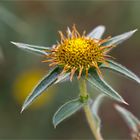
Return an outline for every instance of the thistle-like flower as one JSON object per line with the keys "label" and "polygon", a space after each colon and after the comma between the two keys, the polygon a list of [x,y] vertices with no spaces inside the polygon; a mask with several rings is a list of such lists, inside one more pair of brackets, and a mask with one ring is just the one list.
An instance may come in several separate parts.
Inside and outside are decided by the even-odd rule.
{"label": "thistle-like flower", "polygon": [[86,76],[88,76],[88,70],[91,68],[96,69],[97,73],[101,76],[102,76],[101,73],[99,66],[102,63],[106,65],[108,64],[107,61],[108,58],[110,58],[112,57],[106,54],[115,46],[111,45],[103,46],[101,45],[106,42],[111,38],[109,37],[105,39],[99,39],[93,38],[89,36],[85,36],[85,31],[81,36],[80,34],[77,30],[74,24],[71,32],[69,28],[68,28],[67,32],[67,36],[66,38],[60,30],[59,32],[61,39],[59,43],[58,41],[58,44],[53,46],[52,50],[51,48],[51,53],[46,55],[46,56],[48,59],[43,62],[48,62],[52,63],[48,66],[53,66],[57,65],[63,67],[63,69],[62,74],[67,72],[70,71],[70,78],[71,82],[74,75],[76,72],[77,71],[79,72],[78,77],[79,80],[84,70],[86,72]]}
{"label": "thistle-like flower", "polygon": [[[83,80],[88,82],[99,90],[104,94],[114,99],[119,102],[126,103],[122,97],[104,80],[100,69],[109,69],[121,74],[139,83],[140,83],[140,79],[133,73],[123,66],[113,61],[111,56],[108,54],[112,48],[116,47],[116,46],[132,36],[137,30],[133,30],[114,37],[108,37],[102,40],[101,38],[105,30],[105,27],[101,25],[92,30],[89,34],[86,35],[85,31],[81,34],[79,33],[74,25],[71,30],[68,28],[65,36],[61,31],[59,32],[61,39],[60,41],[51,47],[38,46],[20,43],[12,42],[14,44],[19,47],[19,48],[45,56],[45,60],[42,62],[50,62],[49,66],[55,66],[52,71],[43,78],[38,84],[27,98],[23,104],[22,111],[26,108],[45,90],[52,85],[63,81],[68,79],[72,80],[75,75],[78,79]],[[85,84],[81,84],[80,88],[80,92],[84,92],[79,97],[66,103],[58,109],[53,118],[53,123],[55,126],[61,122],[61,121],[70,116],[78,110],[88,104],[90,105],[89,101],[94,100],[90,98],[90,96],[85,89]],[[88,107],[85,112],[90,110]],[[94,118],[94,114],[98,113],[92,113]],[[94,107],[95,110],[98,107]]]}

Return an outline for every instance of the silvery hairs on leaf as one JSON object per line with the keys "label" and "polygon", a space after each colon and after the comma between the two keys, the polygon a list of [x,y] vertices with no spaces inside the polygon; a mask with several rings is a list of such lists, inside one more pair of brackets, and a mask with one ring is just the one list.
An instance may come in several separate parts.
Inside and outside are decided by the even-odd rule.
{"label": "silvery hairs on leaf", "polygon": [[50,48],[48,47],[34,45],[24,44],[26,43],[12,42],[11,40],[11,43],[15,45],[19,48],[26,51],[37,54],[42,55],[46,55],[47,54],[46,50],[50,50]]}

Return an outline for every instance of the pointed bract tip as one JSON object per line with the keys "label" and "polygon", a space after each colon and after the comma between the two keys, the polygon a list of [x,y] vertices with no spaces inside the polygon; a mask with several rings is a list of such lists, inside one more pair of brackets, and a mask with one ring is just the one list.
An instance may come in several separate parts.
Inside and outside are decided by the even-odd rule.
{"label": "pointed bract tip", "polygon": [[104,25],[100,25],[95,28],[98,29],[98,31],[100,31],[101,33],[101,31],[104,32],[105,32],[106,28]]}
{"label": "pointed bract tip", "polygon": [[[20,48],[22,43],[21,44],[17,42],[10,41],[11,43]],[[22,47],[23,47],[23,46],[22,45]]]}
{"label": "pointed bract tip", "polygon": [[22,108],[20,112],[20,114],[22,114],[24,110],[24,108]]}
{"label": "pointed bract tip", "polygon": [[124,103],[125,105],[129,105],[123,98],[122,103]]}
{"label": "pointed bract tip", "polygon": [[133,29],[135,30],[130,31],[131,36],[132,35],[137,31],[139,30],[137,29]]}
{"label": "pointed bract tip", "polygon": [[20,111],[21,115],[23,112],[27,107],[28,106],[24,104],[26,103],[24,103],[21,109],[21,113]]}
{"label": "pointed bract tip", "polygon": [[57,123],[55,123],[54,118],[53,116],[52,122],[55,130],[57,126]]}
{"label": "pointed bract tip", "polygon": [[140,84],[140,79],[137,75],[137,79],[136,77],[138,83]]}
{"label": "pointed bract tip", "polygon": [[14,44],[15,46],[16,44],[16,42],[10,41],[10,43]]}
{"label": "pointed bract tip", "polygon": [[138,29],[134,29],[134,30],[131,31],[134,32],[138,31]]}
{"label": "pointed bract tip", "polygon": [[57,125],[54,125],[54,129],[56,129]]}
{"label": "pointed bract tip", "polygon": [[100,27],[105,29],[105,26],[103,25],[99,25],[96,27]]}

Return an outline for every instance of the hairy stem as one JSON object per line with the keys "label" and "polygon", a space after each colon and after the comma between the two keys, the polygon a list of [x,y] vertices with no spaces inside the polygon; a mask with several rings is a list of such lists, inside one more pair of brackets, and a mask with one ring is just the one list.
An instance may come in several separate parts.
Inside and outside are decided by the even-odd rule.
{"label": "hairy stem", "polygon": [[[96,140],[103,140],[101,136],[96,128],[96,123],[93,117],[89,104],[87,104],[84,106],[84,110],[87,121],[90,128]],[[85,80],[81,78],[80,82],[79,83],[80,91],[80,95],[83,97],[87,97],[88,95],[86,85],[86,81]]]}

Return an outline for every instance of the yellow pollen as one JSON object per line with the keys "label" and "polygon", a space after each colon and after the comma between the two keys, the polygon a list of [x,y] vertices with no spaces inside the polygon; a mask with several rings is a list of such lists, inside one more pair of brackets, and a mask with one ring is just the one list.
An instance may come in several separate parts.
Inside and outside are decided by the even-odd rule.
{"label": "yellow pollen", "polygon": [[63,66],[64,68],[62,72],[63,73],[69,70],[71,71],[71,72],[70,80],[72,80],[73,76],[76,71],[79,71],[78,79],[80,79],[83,70],[86,71],[86,75],[88,75],[88,69],[92,67],[93,68],[95,68],[100,76],[101,76],[101,73],[99,67],[98,68],[99,63],[106,63],[106,54],[107,50],[108,50],[113,47],[111,46],[107,46],[101,47],[100,44],[109,39],[99,40],[90,38],[85,36],[85,32],[84,31],[82,36],[81,36],[75,27],[74,25],[71,32],[70,29],[67,33],[67,37],[65,37],[61,31],[59,32],[61,39],[60,43],[59,43],[52,49],[52,53],[47,56],[50,59],[48,60],[44,60],[47,62],[51,62],[50,66],[59,65],[59,66]]}

